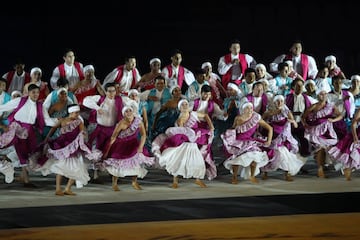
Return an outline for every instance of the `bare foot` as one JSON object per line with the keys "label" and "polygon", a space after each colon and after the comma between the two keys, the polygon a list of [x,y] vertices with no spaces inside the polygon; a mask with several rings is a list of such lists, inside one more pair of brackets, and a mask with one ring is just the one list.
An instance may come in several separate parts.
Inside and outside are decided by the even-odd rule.
{"label": "bare foot", "polygon": [[326,178],[326,175],[324,173],[323,168],[319,168],[318,171],[318,177],[321,178]]}
{"label": "bare foot", "polygon": [[293,181],[293,180],[292,176],[288,173],[286,174],[285,175],[285,180],[288,181]]}
{"label": "bare foot", "polygon": [[178,187],[178,183],[174,182],[171,187],[175,189],[179,188]]}
{"label": "bare foot", "polygon": [[206,188],[207,186],[204,182],[199,179],[196,179],[195,183],[201,187],[202,188]]}
{"label": "bare foot", "polygon": [[231,184],[238,184],[238,180],[237,177],[232,177]]}
{"label": "bare foot", "polygon": [[75,193],[70,190],[65,190],[64,193],[64,195],[74,196],[77,194]]}
{"label": "bare foot", "polygon": [[64,192],[61,190],[56,190],[55,195],[60,196],[64,196]]}
{"label": "bare foot", "polygon": [[138,190],[142,190],[142,188],[140,186],[137,182],[132,182],[132,185],[134,189]]}
{"label": "bare foot", "polygon": [[119,185],[113,185],[112,188],[114,191],[120,191],[119,187],[117,186]]}
{"label": "bare foot", "polygon": [[345,169],[344,170],[344,174],[347,181],[351,181],[351,169],[349,168]]}
{"label": "bare foot", "polygon": [[251,182],[254,183],[259,183],[259,181],[255,178],[257,177],[251,176],[250,179]]}

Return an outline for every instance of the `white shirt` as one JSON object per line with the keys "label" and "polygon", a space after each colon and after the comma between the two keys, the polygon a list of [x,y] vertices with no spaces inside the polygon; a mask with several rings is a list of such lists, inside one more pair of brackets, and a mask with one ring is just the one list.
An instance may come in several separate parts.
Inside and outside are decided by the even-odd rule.
{"label": "white shirt", "polygon": [[[29,98],[28,99],[22,107],[18,110],[14,116],[14,119],[20,122],[26,123],[29,124],[33,124],[36,122],[37,116],[37,104]],[[19,97],[12,100],[2,105],[0,105],[0,114],[1,116],[3,112],[8,111],[13,111],[19,104],[22,98]],[[55,126],[58,121],[56,118],[52,118],[48,117],[47,111],[42,107],[45,123],[48,126]]]}
{"label": "white shirt", "polygon": [[[124,65],[123,72],[123,74],[121,79],[119,82],[120,88],[122,92],[128,92],[131,88],[131,87],[133,80],[133,74],[132,72],[133,70],[128,71]],[[105,86],[107,83],[114,82],[119,72],[118,68],[116,68],[106,76],[103,83],[103,88],[105,88]],[[135,78],[136,76],[135,83],[136,83],[139,81],[141,77],[139,72],[137,68],[135,68]]]}
{"label": "white shirt", "polygon": [[[221,75],[225,75],[230,69],[232,66],[232,80],[242,79],[242,75],[240,69],[240,64],[235,65],[231,63],[227,64],[226,64],[225,60],[225,56],[223,56],[219,59],[218,66],[218,73]],[[245,58],[247,63],[247,67],[251,67],[255,68],[256,62],[254,58],[248,54],[245,54]],[[232,61],[235,57],[235,59],[238,59],[238,55],[232,55]]]}
{"label": "white shirt", "polygon": [[[178,76],[179,66],[175,66],[171,64],[172,68],[172,76],[169,76],[169,72],[167,67],[164,67],[162,70],[162,74],[163,72],[167,85],[167,87],[170,88],[173,86],[179,85],[177,80]],[[191,85],[191,83],[195,81],[195,77],[191,71],[184,67],[184,79],[185,83],[189,86]]]}
{"label": "white shirt", "polygon": [[[74,65],[72,65],[70,66],[65,63],[64,62],[64,67],[66,79],[69,81],[69,87],[70,89],[74,87],[80,80],[80,77],[78,72]],[[57,81],[60,77],[60,72],[58,66],[53,70],[52,76],[50,80],[50,84],[53,89],[57,89]],[[81,71],[83,71],[83,65],[80,63],[79,62]]]}
{"label": "white shirt", "polygon": [[[23,92],[23,88],[25,83],[25,70],[20,76],[15,72],[12,81],[11,79],[11,83],[8,87],[8,91],[7,92],[11,94],[14,90],[19,90],[17,91]],[[5,79],[7,79],[7,75],[10,73],[7,73],[2,76]]]}
{"label": "white shirt", "polygon": [[98,102],[102,96],[98,95],[94,95],[92,96],[86,96],[83,101],[83,105],[91,109],[98,111],[101,109],[103,113],[101,114],[97,113],[97,123],[101,125],[109,127],[110,126],[115,126],[117,119],[117,115],[115,103],[115,99],[110,99],[106,97],[103,102],[99,105],[98,106]]}
{"label": "white shirt", "polygon": [[[213,115],[208,117],[215,118],[216,118],[220,120],[224,120],[228,119],[224,117],[224,112],[214,101],[214,108]],[[205,113],[207,114],[208,112],[208,101],[206,101],[200,100],[199,103],[198,110],[197,108],[196,112]],[[190,109],[193,109],[194,105],[194,101],[191,101],[189,104]],[[203,120],[205,119],[201,118],[202,121],[205,121]]]}

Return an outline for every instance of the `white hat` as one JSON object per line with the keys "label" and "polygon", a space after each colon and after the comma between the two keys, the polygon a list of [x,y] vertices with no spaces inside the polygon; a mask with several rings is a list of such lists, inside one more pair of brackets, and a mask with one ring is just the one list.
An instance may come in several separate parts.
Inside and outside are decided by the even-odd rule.
{"label": "white hat", "polygon": [[170,90],[171,95],[173,91],[176,87],[177,88],[181,89],[179,85],[175,85],[171,87]]}
{"label": "white hat", "polygon": [[311,79],[309,79],[305,81],[304,87],[305,87],[309,84],[312,83],[315,87],[316,88],[317,88],[316,85],[315,81]]}
{"label": "white hat", "polygon": [[260,68],[264,71],[266,72],[266,66],[264,64],[260,63],[255,66],[255,70],[259,68]]}
{"label": "white hat", "polygon": [[155,62],[159,62],[161,65],[161,60],[158,58],[152,58],[149,63],[150,63],[150,65]]}
{"label": "white hat", "polygon": [[290,60],[288,60],[284,62],[290,67],[293,67],[293,62]]}
{"label": "white hat", "polygon": [[13,96],[18,95],[22,96],[22,93],[20,91],[16,90],[14,90],[13,92],[12,90],[11,97],[15,97]]}
{"label": "white hat", "polygon": [[240,113],[243,113],[245,108],[248,106],[254,107],[253,106],[253,104],[251,102],[247,101],[246,102],[242,104],[240,111]]}
{"label": "white hat", "polygon": [[130,89],[128,92],[128,96],[129,96],[133,94],[139,95],[139,93],[137,89]]}
{"label": "white hat", "polygon": [[190,103],[185,99],[181,99],[178,103],[178,109],[180,110],[182,103],[185,102]]}
{"label": "white hat", "polygon": [[58,95],[62,92],[65,91],[67,94],[68,90],[66,88],[62,87],[63,88],[59,88],[57,91],[57,95]]}
{"label": "white hat", "polygon": [[284,101],[285,100],[284,96],[279,94],[280,95],[276,95],[273,99],[273,102],[276,102],[278,100],[283,100]]}
{"label": "white hat", "polygon": [[86,65],[83,69],[83,71],[84,73],[88,71],[89,70],[95,71],[94,66],[92,65]]}
{"label": "white hat", "polygon": [[210,62],[205,62],[201,65],[201,69],[205,69],[207,67],[212,68],[212,66]]}
{"label": "white hat", "polygon": [[239,88],[236,84],[232,83],[228,83],[227,86],[227,88],[230,88],[237,91],[239,94],[240,89]]}
{"label": "white hat", "polygon": [[360,76],[358,75],[352,75],[351,77],[351,81],[357,80],[360,81]]}
{"label": "white hat", "polygon": [[337,63],[336,62],[336,57],[332,55],[330,55],[325,58],[325,62],[330,61]]}
{"label": "white hat", "polygon": [[133,110],[132,106],[128,105],[125,105],[122,109],[122,115],[124,115],[126,111],[126,110],[131,109],[133,112]]}
{"label": "white hat", "polygon": [[42,74],[42,70],[38,67],[35,67],[31,69],[30,74],[31,75],[36,72],[40,72],[40,74]]}
{"label": "white hat", "polygon": [[80,109],[79,105],[75,105],[68,108],[68,113],[79,112],[80,110]]}

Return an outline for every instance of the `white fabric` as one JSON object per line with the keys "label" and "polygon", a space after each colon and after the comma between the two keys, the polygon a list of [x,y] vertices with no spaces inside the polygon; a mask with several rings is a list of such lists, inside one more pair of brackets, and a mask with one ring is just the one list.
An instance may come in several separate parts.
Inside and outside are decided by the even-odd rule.
{"label": "white fabric", "polygon": [[58,160],[54,161],[54,164],[51,165],[50,169],[52,173],[58,174],[77,181],[76,186],[77,188],[82,187],[82,186],[87,184],[90,179],[90,177],[88,171],[88,163],[84,163],[86,162],[80,153],[75,156],[66,159]]}
{"label": "white fabric", "polygon": [[337,63],[336,62],[336,57],[332,55],[330,55],[325,58],[325,62],[330,61]]}
{"label": "white fabric", "polygon": [[237,165],[241,166],[239,168],[240,176],[245,179],[249,179],[251,175],[251,168],[250,166],[253,161],[257,163],[255,169],[254,176],[258,175],[260,172],[260,168],[264,166],[268,163],[268,157],[266,152],[253,151],[251,152],[247,152],[239,156],[225,160],[223,164],[226,169],[230,170],[231,173],[233,173],[232,167],[233,165]]}
{"label": "white fabric", "polygon": [[68,90],[67,89],[62,87],[63,88],[59,88],[57,91],[58,96],[61,92],[66,91],[64,92],[68,93]]}
{"label": "white fabric", "polygon": [[93,96],[89,96],[85,97],[83,101],[83,105],[91,109],[93,109],[97,111],[102,110],[102,114],[96,114],[97,116],[97,123],[103,126],[114,126],[116,123],[116,117],[117,119],[115,108],[115,99],[110,99],[106,97],[104,101],[99,105],[97,104],[99,100],[102,97],[99,95],[95,95]]}
{"label": "white fabric", "polygon": [[38,72],[41,74],[42,74],[42,70],[38,67],[35,67],[31,69],[30,74],[31,75],[33,75],[33,73]]}
{"label": "white fabric", "polygon": [[205,62],[201,65],[201,69],[205,69],[207,67],[212,68],[212,66],[210,62]]}
{"label": "white fabric", "polygon": [[[73,88],[79,81],[79,75],[74,65],[72,65],[70,66],[65,63],[64,64],[65,74],[66,78],[69,82],[69,88]],[[50,84],[53,89],[57,89],[57,81],[60,77],[60,72],[58,67],[56,67],[53,71],[52,76],[50,80]],[[81,71],[83,71],[83,65],[80,63],[79,62]]]}
{"label": "white fabric", "polygon": [[6,183],[10,183],[13,182],[14,178],[14,169],[13,165],[9,162],[5,160],[0,160],[0,173],[4,174],[5,176],[5,181]]}
{"label": "white fabric", "polygon": [[122,109],[122,115],[124,116],[126,111],[130,109],[131,110],[133,111],[133,108],[131,106],[125,105]]}
{"label": "white fabric", "polygon": [[92,66],[94,65],[86,65],[83,70],[84,72],[84,73],[88,71],[89,70],[95,71],[94,67]]}
{"label": "white fabric", "polygon": [[178,109],[180,110],[182,103],[185,102],[190,103],[185,99],[183,99],[179,101],[178,104]]}
{"label": "white fabric", "polygon": [[79,112],[80,110],[80,108],[77,104],[76,106],[72,106],[68,108],[68,113]]}
{"label": "white fabric", "polygon": [[150,65],[155,62],[159,62],[161,65],[161,60],[158,58],[152,58],[149,63]]}
{"label": "white fabric", "polygon": [[165,168],[168,173],[174,176],[181,176],[184,178],[195,178],[204,179],[205,174],[206,170],[205,162],[201,153],[196,143],[183,142],[180,146],[176,147],[168,148],[163,151],[159,158],[159,162],[160,166]]}

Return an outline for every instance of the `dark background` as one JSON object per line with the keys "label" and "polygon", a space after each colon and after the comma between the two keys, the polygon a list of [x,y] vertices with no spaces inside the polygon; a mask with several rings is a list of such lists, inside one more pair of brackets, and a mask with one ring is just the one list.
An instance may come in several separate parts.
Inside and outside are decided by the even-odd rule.
{"label": "dark background", "polygon": [[251,54],[258,63],[264,63],[268,69],[270,62],[277,56],[288,51],[293,41],[299,38],[303,43],[303,52],[313,56],[319,66],[327,55],[334,54],[337,58],[337,62],[349,79],[351,75],[360,73],[359,20],[359,11],[355,4],[345,1],[326,2],[322,0],[311,3],[298,1],[222,1],[180,1],[174,2],[148,1],[144,2],[132,1],[121,1],[113,2],[93,1],[83,3],[50,1],[46,3],[24,2],[13,2],[14,7],[3,7],[0,18],[2,37],[1,43],[0,74],[10,71],[18,57],[25,62],[27,71],[36,66],[43,70],[43,80],[49,80],[52,71],[58,64],[63,63],[62,56],[65,48],[73,48],[76,59],[85,65],[94,64],[96,77],[101,80],[116,67],[124,63],[124,57],[128,55],[136,55],[139,72],[143,74],[149,71],[149,60],[154,57],[160,57],[163,66],[170,63],[170,53],[175,47],[183,51],[183,65],[191,70],[199,66],[205,61],[211,61],[216,72],[219,57],[229,52],[229,41],[234,38],[241,40],[241,52]]}

